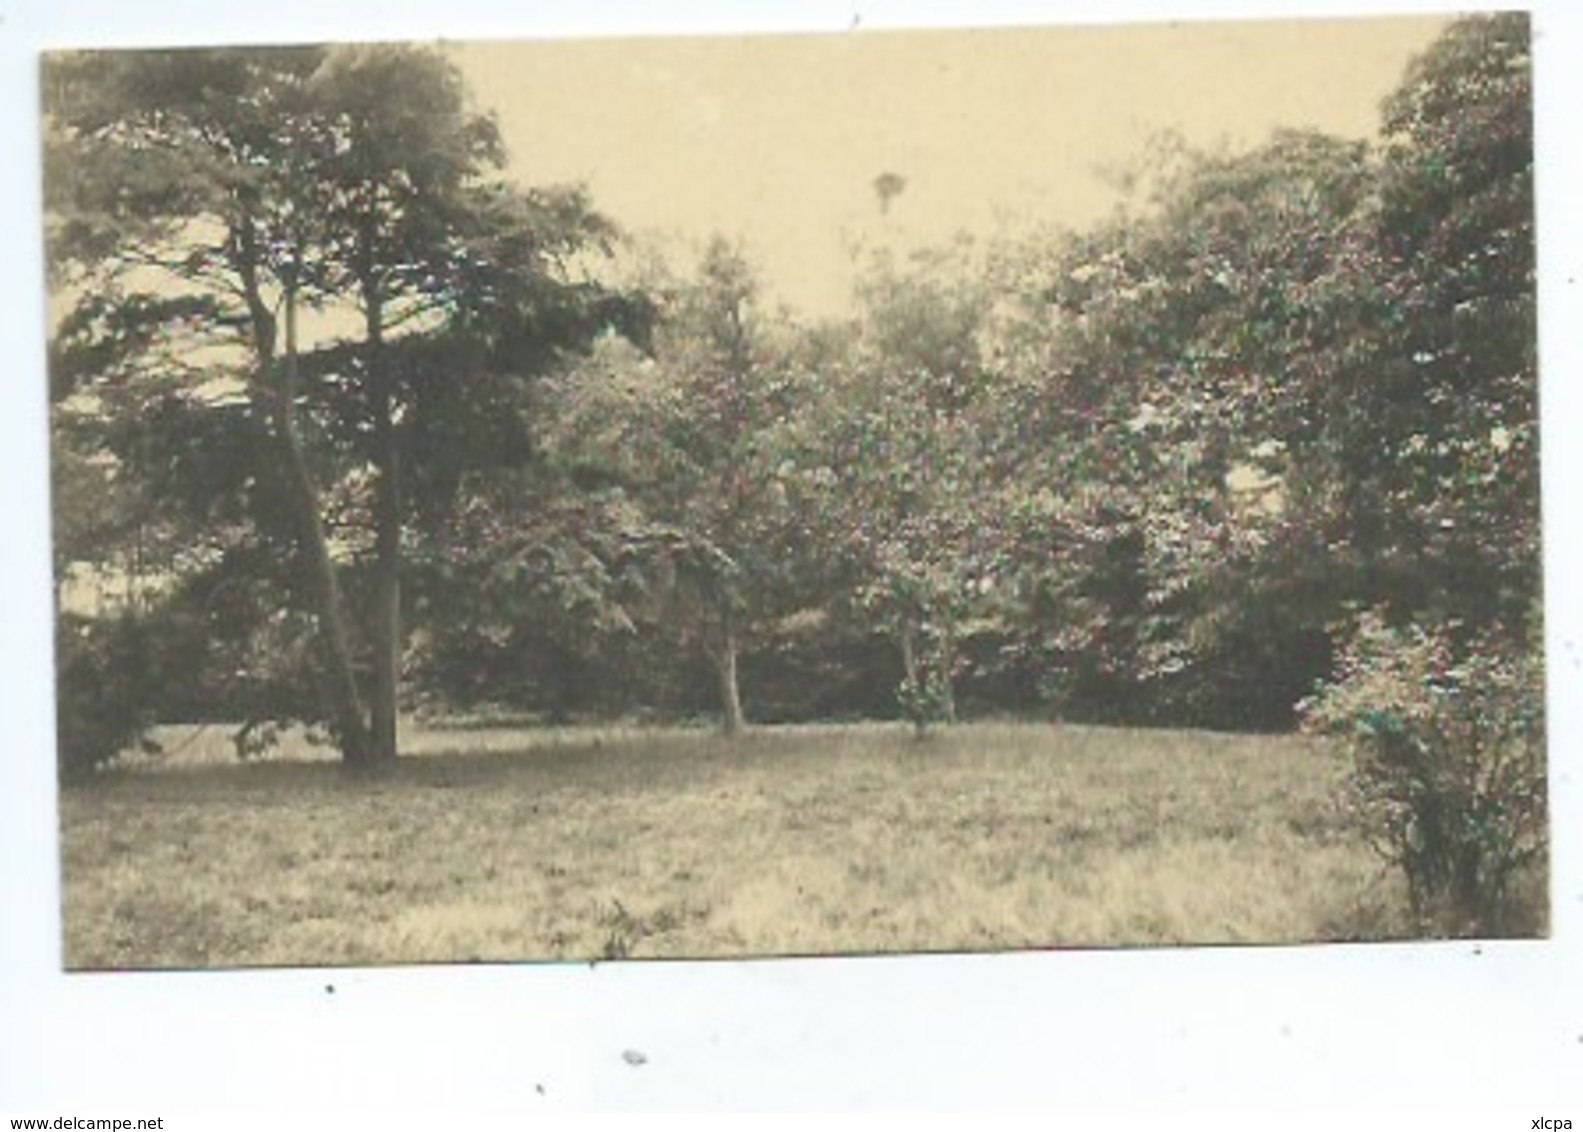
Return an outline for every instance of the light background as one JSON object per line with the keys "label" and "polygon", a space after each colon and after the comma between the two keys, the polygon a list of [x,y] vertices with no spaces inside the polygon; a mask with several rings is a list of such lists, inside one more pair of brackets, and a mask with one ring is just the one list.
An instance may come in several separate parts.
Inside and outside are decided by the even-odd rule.
{"label": "light background", "polygon": [[[1095,6],[1066,2],[684,3],[653,11],[635,2],[569,5],[291,0],[236,7],[182,0],[135,4],[0,1],[0,185],[9,222],[0,233],[0,336],[9,395],[1,412],[0,703],[7,726],[0,754],[0,1111],[123,1113],[234,1108],[393,1109],[410,1119],[423,1108],[947,1106],[1201,1109],[1255,1107],[1482,1109],[1583,1117],[1583,840],[1578,782],[1583,621],[1570,571],[1578,560],[1572,492],[1579,486],[1578,300],[1580,175],[1575,110],[1583,25],[1566,0],[1535,5],[1540,142],[1541,323],[1555,870],[1551,942],[1068,953],[718,963],[64,976],[60,971],[50,660],[50,609],[35,67],[41,47],[298,40],[768,31],[1067,22],[1096,19]],[[830,222],[904,243],[962,223],[983,225],[976,200],[999,195],[1013,219],[1053,196],[1084,220],[1083,178],[1065,165],[1023,169],[988,193],[965,175],[1019,160],[1009,141],[1033,117],[995,131],[974,119],[969,101],[992,71],[946,92],[960,116],[896,149],[832,160],[805,199],[805,230],[763,250],[771,281],[790,300],[815,309],[835,301],[815,283],[841,262]],[[631,108],[665,87],[695,108],[705,140],[766,115],[720,102],[701,85],[722,45],[699,46],[695,65],[655,75],[606,45],[558,48],[586,75],[607,67],[614,91],[599,107]],[[1104,21],[1440,12],[1438,4],[1126,2],[1103,6]],[[782,177],[715,199],[683,162],[651,196],[756,235],[755,216],[784,212]],[[597,201],[637,227],[652,221],[623,149],[593,178]],[[1398,64],[1359,53],[1301,116],[1356,115],[1363,76]],[[1130,153],[1154,121],[1130,119],[1129,81],[1120,76],[1105,96],[1106,138]],[[909,177],[909,187],[879,228],[864,182],[888,168]],[[840,109],[841,84],[813,74],[805,98]],[[1250,118],[1222,128],[1261,134],[1257,113],[1282,107],[1240,99]],[[478,73],[481,104],[505,78]],[[1214,27],[1149,36],[1219,35]],[[1234,54],[1204,73],[1226,76]]]}
{"label": "light background", "polygon": [[[846,308],[859,249],[905,251],[967,230],[982,238],[1013,236],[1041,225],[1086,226],[1108,214],[1118,199],[1113,176],[1138,163],[1153,135],[1169,128],[1199,147],[1255,145],[1275,126],[1299,123],[1348,137],[1371,137],[1378,125],[1380,99],[1399,83],[1406,63],[1445,27],[1444,18],[1420,18],[1124,25],[744,37],[579,39],[534,44],[461,45],[455,54],[480,104],[497,111],[515,176],[530,183],[585,180],[596,203],[640,239],[687,257],[713,230],[743,237],[775,296],[814,315]],[[886,171],[906,178],[903,190],[882,211],[872,185]]]}

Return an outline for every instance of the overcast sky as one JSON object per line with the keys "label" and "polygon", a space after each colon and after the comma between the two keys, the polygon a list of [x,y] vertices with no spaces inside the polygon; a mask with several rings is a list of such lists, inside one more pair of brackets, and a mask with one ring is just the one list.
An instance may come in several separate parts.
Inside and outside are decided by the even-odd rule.
{"label": "overcast sky", "polygon": [[[964,31],[857,31],[833,34],[469,44],[457,51],[479,105],[498,112],[516,175],[529,182],[585,181],[599,206],[629,229],[681,249],[718,230],[747,239],[777,296],[808,311],[835,311],[849,295],[852,247],[937,242],[962,229],[981,236],[1011,226],[1089,223],[1112,207],[1116,195],[1101,173],[1136,160],[1152,133],[1173,127],[1197,144],[1254,145],[1279,126],[1310,126],[1358,138],[1374,133],[1380,100],[1400,81],[1404,66],[1446,26],[1444,18],[1370,18]],[[888,171],[906,180],[883,212],[873,182]]]}

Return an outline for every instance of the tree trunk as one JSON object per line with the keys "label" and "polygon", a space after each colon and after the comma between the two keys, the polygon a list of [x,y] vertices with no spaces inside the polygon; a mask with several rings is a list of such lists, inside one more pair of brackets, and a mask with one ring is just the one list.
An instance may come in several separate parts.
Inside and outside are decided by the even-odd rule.
{"label": "tree trunk", "polygon": [[[916,638],[917,628],[914,619],[909,615],[903,614],[899,630],[899,642],[906,683],[915,693],[922,689],[921,677]],[[914,709],[904,701],[902,705],[905,714],[913,715],[914,735],[920,739],[925,735],[928,722],[925,714],[914,714]]]}
{"label": "tree trunk", "polygon": [[398,756],[397,725],[400,657],[402,649],[401,618],[401,503],[399,453],[394,418],[393,390],[383,363],[383,330],[379,295],[371,287],[365,295],[367,324],[368,372],[372,401],[377,479],[374,502],[375,552],[372,638],[374,651],[371,703],[371,762],[389,762]]}
{"label": "tree trunk", "polygon": [[916,651],[916,630],[913,620],[907,616],[903,616],[899,632],[899,642],[904,670],[904,678],[916,687],[919,681],[918,663]]}
{"label": "tree trunk", "polygon": [[955,637],[953,624],[948,616],[943,624],[938,660],[939,669],[938,676],[942,700],[941,704],[943,721],[949,725],[956,724],[957,718],[953,678]]}
{"label": "tree trunk", "polygon": [[320,500],[297,430],[295,403],[298,387],[295,290],[288,288],[285,297],[285,351],[283,376],[270,399],[270,417],[284,454],[283,467],[299,520],[302,558],[311,582],[324,652],[325,684],[343,758],[348,765],[366,764],[370,750],[367,717],[356,679],[341,590],[320,513]]}
{"label": "tree trunk", "polygon": [[722,733],[728,737],[739,735],[745,726],[739,692],[737,670],[738,644],[737,640],[734,613],[727,598],[721,609],[721,642],[716,661],[722,708]]}

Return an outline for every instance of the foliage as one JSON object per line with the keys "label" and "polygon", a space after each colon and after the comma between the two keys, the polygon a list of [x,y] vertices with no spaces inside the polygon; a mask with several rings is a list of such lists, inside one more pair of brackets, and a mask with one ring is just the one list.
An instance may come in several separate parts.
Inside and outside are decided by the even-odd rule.
{"label": "foliage", "polygon": [[56,661],[58,772],[63,779],[79,778],[113,761],[124,751],[145,738],[156,721],[152,708],[162,674],[151,662],[153,647],[147,627],[130,615],[100,620],[64,614],[57,619]]}
{"label": "foliage", "polygon": [[1527,866],[1542,865],[1547,843],[1546,772],[1542,668],[1537,640],[1512,642],[1481,633],[1461,642],[1447,629],[1390,625],[1379,610],[1362,613],[1340,652],[1335,677],[1304,705],[1306,726],[1315,732],[1343,736],[1352,753],[1351,794],[1379,853],[1404,874],[1415,914],[1452,934],[1500,934],[1507,929],[1514,878]]}
{"label": "foliage", "polygon": [[[1064,713],[1083,718],[1221,726],[1284,725],[1292,702],[1323,669],[1300,670],[1265,690],[1252,686],[1269,671],[1254,655],[1237,660],[1246,644],[1271,636],[1286,643],[1322,638],[1323,614],[1316,599],[1292,601],[1270,566],[1303,562],[1286,548],[1309,541],[1284,504],[1291,472],[1284,435],[1288,401],[1304,389],[1303,361],[1328,332],[1302,314],[1308,294],[1332,266],[1367,183],[1361,147],[1311,134],[1285,133],[1243,155],[1175,153],[1149,205],[1084,235],[1068,237],[1012,276],[1022,297],[1001,332],[1006,407],[998,428],[1018,464],[998,507],[1016,608],[1012,661],[1044,670],[1041,681]],[[1323,574],[1322,558],[1298,577]]]}
{"label": "foliage", "polygon": [[[46,73],[50,274],[76,298],[52,350],[52,382],[58,399],[77,394],[109,417],[138,422],[146,450],[171,456],[171,467],[143,464],[173,483],[201,541],[208,523],[242,524],[298,561],[296,582],[283,592],[318,626],[320,705],[349,761],[394,757],[405,527],[414,515],[443,516],[467,472],[520,460],[528,433],[522,385],[610,323],[633,314],[619,296],[572,274],[569,261],[606,246],[613,232],[578,190],[518,190],[490,177],[505,161],[492,119],[471,111],[456,67],[437,50],[379,47],[64,54],[51,59]],[[213,467],[177,467],[187,441],[228,433],[248,448],[246,481]],[[299,341],[298,314],[315,307],[345,332]]]}
{"label": "foliage", "polygon": [[1021,613],[1012,664],[1047,666],[1049,690],[1069,712],[1104,718],[1218,726],[1289,726],[1293,702],[1328,668],[1326,626],[1347,603],[1388,604],[1396,617],[1453,618],[1495,630],[1519,623],[1538,594],[1537,380],[1534,364],[1531,130],[1526,16],[1461,20],[1416,63],[1386,107],[1381,148],[1289,131],[1246,153],[1197,154],[1177,146],[1152,182],[1153,199],[1089,233],[1068,238],[1024,272],[1020,294],[1043,292],[1043,304],[1022,301],[1010,341],[1011,447],[1022,455],[1021,496],[1003,509]]}
{"label": "foliage", "polygon": [[939,664],[925,661],[912,673],[905,675],[897,689],[896,698],[904,718],[913,725],[915,734],[920,738],[924,737],[931,726],[954,721],[954,702],[948,676],[943,673]]}
{"label": "foliage", "polygon": [[1539,588],[1539,455],[1531,70],[1528,14],[1506,13],[1458,21],[1413,67],[1385,111],[1387,138],[1381,211],[1381,243],[1388,253],[1390,290],[1398,317],[1388,319],[1387,354],[1375,353],[1384,385],[1413,400],[1410,406],[1370,399],[1371,426],[1391,448],[1391,462],[1377,469],[1387,493],[1388,513],[1405,519],[1402,545],[1417,546],[1436,609],[1478,624],[1519,624]]}
{"label": "foliage", "polygon": [[989,507],[990,485],[1008,470],[990,415],[994,396],[979,345],[991,295],[970,264],[971,248],[957,246],[919,255],[899,265],[882,256],[871,263],[857,290],[862,319],[846,329],[833,328],[808,345],[819,366],[813,388],[782,432],[788,497],[799,529],[818,548],[842,594],[829,602],[890,636],[903,661],[896,704],[918,729],[955,719],[955,685],[961,669],[958,642],[969,619],[987,610],[996,567],[1000,527]]}
{"label": "foliage", "polygon": [[706,245],[691,277],[653,280],[659,309],[644,349],[624,337],[606,336],[581,360],[544,388],[544,462],[626,526],[612,550],[629,584],[637,582],[641,594],[628,592],[649,631],[667,632],[684,653],[702,654],[716,671],[722,728],[733,734],[745,725],[736,671],[743,644],[772,606],[773,587],[784,575],[782,505],[775,427],[792,403],[794,385],[773,314],[764,309],[754,268],[743,249],[717,236]]}
{"label": "foliage", "polygon": [[[986,249],[969,241],[865,265],[849,319],[804,325],[767,304],[748,249],[717,237],[682,271],[649,266],[639,295],[598,286],[594,262],[618,235],[578,189],[518,190],[499,181],[500,141],[440,54],[378,48],[63,57],[50,67],[52,271],[80,300],[53,343],[62,561],[129,562],[156,546],[180,610],[211,638],[198,655],[248,679],[192,678],[213,699],[390,725],[397,678],[436,707],[496,703],[551,715],[691,714],[717,703],[724,721],[902,714],[921,730],[971,712],[1028,712],[1110,723],[1281,730],[1337,657],[1328,628],[1345,609],[1381,606],[1392,624],[1459,622],[1461,638],[1508,635],[1539,597],[1537,441],[1528,22],[1504,14],[1456,20],[1384,105],[1379,144],[1286,130],[1241,153],[1166,144],[1107,223]],[[295,308],[338,318],[343,332],[284,342]],[[340,670],[358,712],[326,711]],[[223,585],[226,623],[198,615]],[[902,178],[885,175],[874,191],[893,200]]]}
{"label": "foliage", "polygon": [[51,470],[53,571],[58,601],[62,600],[82,567],[128,560],[144,532],[142,522],[148,513],[145,497],[92,442],[80,437],[58,411],[51,411]]}
{"label": "foliage", "polygon": [[420,625],[409,659],[411,678],[426,704],[439,708],[493,703],[543,712],[558,720],[583,711],[610,715],[666,698],[665,666],[646,648],[654,581],[650,575],[657,556],[649,540],[657,532],[630,502],[611,492],[580,490],[558,478],[553,468],[534,467],[512,476],[495,475],[464,489],[464,500],[445,522],[428,527],[412,549],[413,612]]}

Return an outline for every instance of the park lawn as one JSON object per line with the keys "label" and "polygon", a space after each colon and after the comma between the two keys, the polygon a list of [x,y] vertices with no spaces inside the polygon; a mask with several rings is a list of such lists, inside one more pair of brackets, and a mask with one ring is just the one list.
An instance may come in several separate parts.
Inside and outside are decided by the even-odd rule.
{"label": "park lawn", "polygon": [[1336,751],[1308,739],[1021,724],[965,724],[916,742],[904,726],[877,725],[760,729],[733,743],[698,730],[413,732],[406,747],[419,753],[372,779],[287,749],[285,758],[246,765],[201,759],[113,771],[61,793],[65,958],[69,969],[98,969],[725,956],[1213,943],[1282,943],[1410,935],[1402,892],[1337,806],[1343,766]]}

